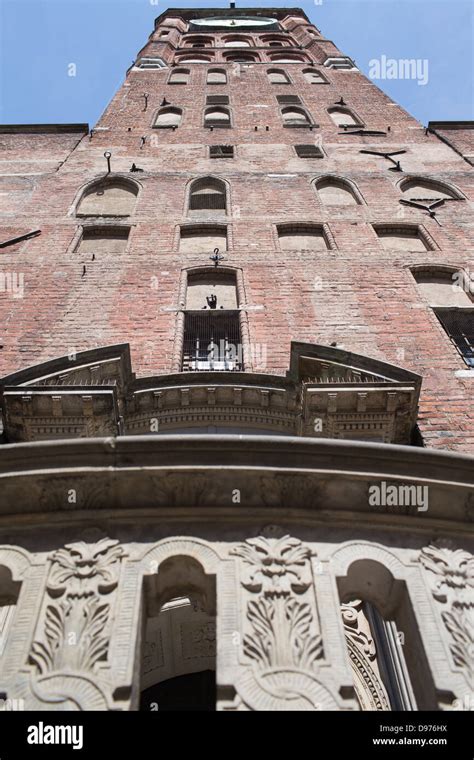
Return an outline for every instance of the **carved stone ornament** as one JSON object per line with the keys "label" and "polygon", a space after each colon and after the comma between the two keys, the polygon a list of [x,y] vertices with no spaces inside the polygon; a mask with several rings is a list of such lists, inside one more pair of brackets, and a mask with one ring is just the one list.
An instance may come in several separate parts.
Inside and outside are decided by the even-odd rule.
{"label": "carved stone ornament", "polygon": [[[36,682],[32,690],[47,702],[48,683],[76,682],[75,675],[89,681],[97,669],[98,664],[106,661],[109,647],[112,593],[118,584],[121,561],[124,553],[117,540],[103,539],[95,544],[75,543],[57,551],[51,557],[51,566],[46,586],[47,598],[43,615],[40,619],[39,633],[32,645],[29,658],[35,669]],[[72,698],[69,694],[63,693],[63,700]]]}
{"label": "carved stone ornament", "polygon": [[390,711],[391,709],[387,693],[381,679],[377,663],[377,653],[375,643],[371,633],[369,624],[363,610],[363,603],[360,599],[341,604],[341,610],[347,647],[353,672],[355,692],[362,710]]}
{"label": "carved stone ornament", "polygon": [[[108,436],[120,434],[138,435],[150,433],[150,420],[155,419],[161,432],[171,432],[190,425],[235,425],[302,436],[315,436],[315,419],[321,421],[318,437],[346,437],[348,432],[367,438],[377,437],[391,443],[409,443],[411,430],[415,424],[421,378],[406,370],[336,348],[292,342],[289,375],[266,376],[264,383],[258,370],[259,356],[253,356],[254,372],[241,373],[240,379],[221,371],[206,371],[205,388],[201,373],[187,373],[187,378],[175,374],[137,379],[133,373],[128,344],[106,346],[77,353],[72,361],[69,355],[34,366],[0,379],[0,402],[4,408],[5,433],[9,442],[65,438]],[[177,372],[181,362],[182,327],[177,327]],[[24,394],[18,391],[27,382],[29,391]],[[249,349],[243,338],[244,357]]]}
{"label": "carved stone ornament", "polygon": [[420,555],[420,562],[427,571],[433,596],[443,607],[441,616],[450,638],[450,651],[455,664],[460,668],[471,688],[474,681],[474,556],[468,552],[461,549],[456,549],[449,541],[437,541],[423,549]]}
{"label": "carved stone ornament", "polygon": [[252,667],[247,669],[236,685],[239,696],[250,709],[300,710],[335,709],[336,701],[315,676],[316,664],[323,656],[323,645],[318,626],[310,563],[310,551],[298,540],[287,535],[277,539],[260,537],[248,540],[230,552],[243,560],[241,584],[249,596],[245,606],[247,631],[243,639],[243,653],[252,663]]}

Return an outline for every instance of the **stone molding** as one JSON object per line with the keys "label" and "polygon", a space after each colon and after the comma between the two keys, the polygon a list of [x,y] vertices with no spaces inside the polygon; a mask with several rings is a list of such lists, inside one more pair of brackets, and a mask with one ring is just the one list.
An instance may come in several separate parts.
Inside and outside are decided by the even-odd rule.
{"label": "stone molding", "polygon": [[[461,529],[469,532],[474,514],[474,475],[473,458],[466,455],[402,446],[276,436],[202,435],[162,435],[4,445],[0,462],[0,519],[12,514],[28,516],[28,520],[57,511],[69,519],[72,513],[110,510],[114,515],[138,512],[159,507],[170,509],[219,509],[219,520],[246,508],[259,509],[298,509],[301,517],[324,518],[337,524],[355,513],[372,524],[396,530],[405,525],[417,530],[439,527],[450,535]],[[403,509],[386,506],[374,507],[369,505],[369,487],[382,481],[392,484],[413,484],[429,488],[429,509],[419,513],[416,507]]]}
{"label": "stone molding", "polygon": [[[0,381],[5,437],[11,442],[128,434],[146,434],[212,426],[238,428],[244,431],[269,432],[329,438],[376,438],[385,442],[409,444],[415,427],[421,379],[418,375],[382,362],[334,348],[292,342],[288,377],[252,372],[183,372],[155,377],[136,379],[131,370],[129,344],[109,346],[50,361],[5,377]],[[244,357],[248,367],[249,343],[243,305],[241,314]],[[237,270],[239,304],[244,297],[241,273]],[[178,368],[180,361],[180,343],[177,339],[173,367]],[[182,319],[178,313],[177,337],[182,336]]]}

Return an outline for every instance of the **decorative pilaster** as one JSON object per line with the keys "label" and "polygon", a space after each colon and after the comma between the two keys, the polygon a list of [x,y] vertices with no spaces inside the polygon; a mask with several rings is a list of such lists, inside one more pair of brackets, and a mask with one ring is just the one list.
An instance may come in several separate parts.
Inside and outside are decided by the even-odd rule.
{"label": "decorative pilaster", "polygon": [[73,701],[82,709],[106,709],[106,698],[100,687],[100,669],[107,661],[110,641],[114,593],[119,581],[120,566],[125,553],[116,540],[103,539],[94,545],[81,542],[70,544],[53,553],[46,585],[46,596],[35,639],[31,647],[29,659],[33,666],[32,691],[37,699],[47,702]]}
{"label": "decorative pilaster", "polygon": [[462,672],[471,690],[474,689],[474,556],[467,551],[455,548],[451,542],[439,540],[422,549],[420,556],[420,562],[426,570],[433,597],[441,606],[441,617],[449,637],[449,647],[454,663]]}
{"label": "decorative pilaster", "polygon": [[246,541],[232,550],[231,554],[242,559],[241,584],[244,590],[242,653],[247,665],[236,685],[237,694],[247,709],[260,710],[303,710],[334,709],[338,706],[330,691],[317,679],[318,665],[324,658],[310,559],[311,551],[297,539],[286,535],[281,538],[268,538],[260,537]]}

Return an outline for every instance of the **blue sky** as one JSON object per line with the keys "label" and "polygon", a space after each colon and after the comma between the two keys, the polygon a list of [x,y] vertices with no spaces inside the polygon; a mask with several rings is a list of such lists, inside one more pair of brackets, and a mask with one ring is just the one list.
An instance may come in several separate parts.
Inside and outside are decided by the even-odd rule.
{"label": "blue sky", "polygon": [[[162,0],[0,0],[0,122],[5,123],[49,123],[86,122],[93,125],[124,78],[125,72],[152,30],[154,19],[170,6]],[[333,40],[342,51],[355,59],[359,68],[367,75],[371,59],[418,59],[428,61],[428,83],[420,86],[416,80],[398,79],[378,80],[376,84],[424,124],[431,120],[474,120],[474,3],[470,0],[321,0],[302,2],[242,2],[236,1],[238,7],[301,7],[326,37]],[[228,7],[228,2],[182,2],[181,7]],[[67,76],[70,62],[76,65],[76,77]]]}

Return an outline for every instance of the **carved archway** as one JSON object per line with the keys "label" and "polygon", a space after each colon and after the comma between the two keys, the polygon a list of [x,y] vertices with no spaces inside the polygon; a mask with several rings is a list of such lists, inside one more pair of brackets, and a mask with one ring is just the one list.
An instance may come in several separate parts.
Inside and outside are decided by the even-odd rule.
{"label": "carved archway", "polygon": [[[143,637],[141,651],[140,709],[144,711],[151,710],[211,710],[216,708],[216,572],[207,573],[204,565],[216,569],[217,558],[212,549],[202,544],[177,538],[148,552],[144,562],[148,570],[143,579]],[[196,557],[196,553],[204,560],[202,564]]]}

